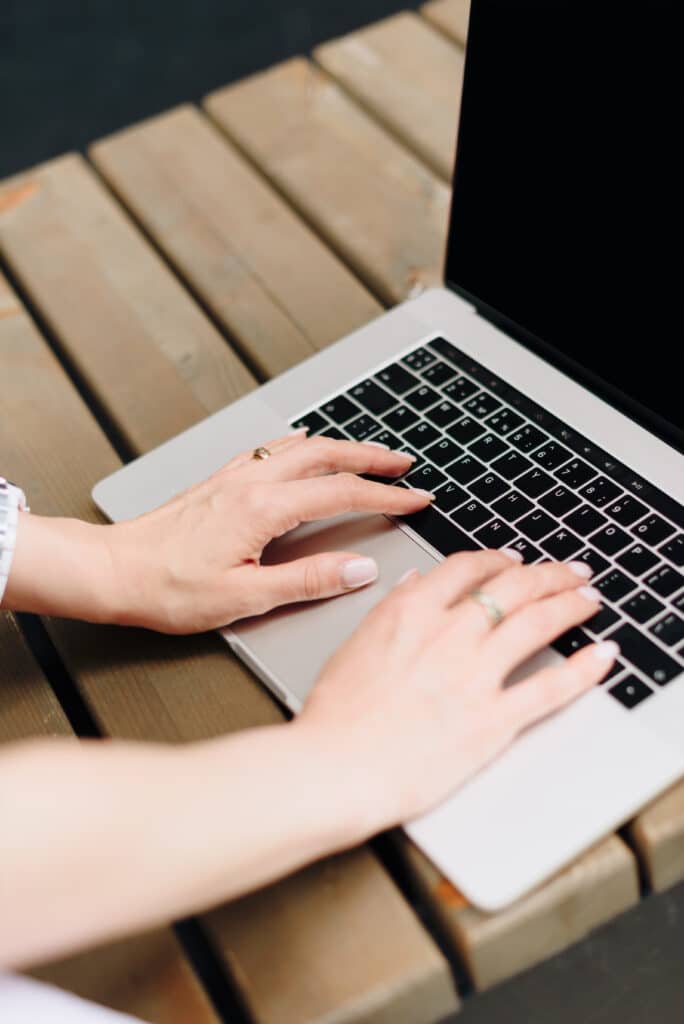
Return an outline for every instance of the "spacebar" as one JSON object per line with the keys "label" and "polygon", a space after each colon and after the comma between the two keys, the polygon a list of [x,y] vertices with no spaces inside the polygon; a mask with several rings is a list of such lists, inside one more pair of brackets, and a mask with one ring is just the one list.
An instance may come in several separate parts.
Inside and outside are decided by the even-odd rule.
{"label": "spacebar", "polygon": [[438,551],[446,556],[458,551],[468,551],[480,550],[481,546],[458,527],[443,516],[432,507],[427,508],[411,515],[402,517],[403,521]]}

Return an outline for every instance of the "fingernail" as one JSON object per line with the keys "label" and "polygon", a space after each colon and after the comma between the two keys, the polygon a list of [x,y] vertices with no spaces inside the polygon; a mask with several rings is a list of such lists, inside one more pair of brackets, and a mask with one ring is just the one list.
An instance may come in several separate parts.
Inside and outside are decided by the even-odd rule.
{"label": "fingernail", "polygon": [[350,561],[344,564],[341,569],[340,574],[341,581],[343,586],[348,589],[353,589],[372,582],[378,578],[379,573],[377,564],[372,558],[359,558]]}
{"label": "fingernail", "polygon": [[569,563],[568,564],[568,568],[578,576],[587,579],[593,575],[593,570],[587,563],[574,561]]}
{"label": "fingernail", "polygon": [[593,645],[593,653],[596,658],[603,661],[613,661],[620,653],[620,647],[615,641],[604,641]]}
{"label": "fingernail", "polygon": [[399,586],[406,582],[410,579],[416,577],[420,575],[419,571],[414,567],[403,574],[396,582],[395,586]]}
{"label": "fingernail", "polygon": [[577,591],[581,596],[592,602],[602,602],[603,597],[600,591],[593,587],[589,586],[579,587]]}
{"label": "fingernail", "polygon": [[403,450],[397,450],[396,454],[401,456],[411,461],[412,462],[416,462],[417,456],[410,452]]}
{"label": "fingernail", "polygon": [[390,445],[375,441],[371,440],[363,442],[367,445],[377,447],[382,449],[389,450]]}
{"label": "fingernail", "polygon": [[298,428],[290,432],[289,436],[295,436],[299,435],[308,434],[310,428],[305,426],[304,427]]}
{"label": "fingernail", "polygon": [[523,554],[515,549],[507,548],[500,549],[500,553],[510,559],[516,562],[523,562]]}
{"label": "fingernail", "polygon": [[420,496],[429,498],[432,502],[436,498],[434,493],[427,490],[415,488],[409,488],[410,492]]}

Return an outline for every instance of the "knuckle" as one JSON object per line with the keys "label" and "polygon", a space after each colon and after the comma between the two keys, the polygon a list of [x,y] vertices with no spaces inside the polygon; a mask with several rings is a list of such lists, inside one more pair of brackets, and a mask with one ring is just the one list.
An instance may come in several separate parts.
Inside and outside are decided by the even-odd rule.
{"label": "knuckle", "polygon": [[308,600],[314,600],[318,598],[322,591],[322,584],[320,568],[316,561],[310,561],[304,566],[303,585],[304,596]]}

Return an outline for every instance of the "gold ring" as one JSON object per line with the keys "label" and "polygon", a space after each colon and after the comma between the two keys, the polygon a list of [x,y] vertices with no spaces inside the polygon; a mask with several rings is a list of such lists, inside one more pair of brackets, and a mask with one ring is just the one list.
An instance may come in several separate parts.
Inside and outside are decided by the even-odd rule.
{"label": "gold ring", "polygon": [[269,449],[263,446],[259,446],[254,449],[252,456],[253,460],[265,460],[271,457],[272,454]]}
{"label": "gold ring", "polygon": [[473,600],[480,604],[487,612],[489,616],[493,626],[498,626],[503,620],[505,616],[503,611],[496,601],[489,595],[480,591],[474,591],[468,596]]}

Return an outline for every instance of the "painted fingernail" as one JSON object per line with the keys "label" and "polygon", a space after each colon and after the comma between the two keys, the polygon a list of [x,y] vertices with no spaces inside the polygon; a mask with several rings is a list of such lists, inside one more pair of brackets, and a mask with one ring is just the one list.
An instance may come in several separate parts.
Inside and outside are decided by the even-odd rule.
{"label": "painted fingernail", "polygon": [[429,498],[432,502],[436,498],[434,493],[427,490],[415,488],[409,488],[409,491],[414,494],[420,496]]}
{"label": "painted fingernail", "polygon": [[587,579],[593,575],[593,570],[587,563],[574,561],[569,563],[568,564],[568,568],[578,576]]}
{"label": "painted fingernail", "polygon": [[343,586],[348,589],[353,589],[367,584],[377,579],[379,574],[377,563],[372,558],[359,558],[350,561],[344,564],[341,569],[340,574],[341,581]]}
{"label": "painted fingernail", "polygon": [[620,653],[620,647],[615,641],[604,641],[593,645],[593,653],[596,658],[603,661],[613,661]]}
{"label": "painted fingernail", "polygon": [[523,562],[523,554],[515,549],[507,548],[500,549],[500,553],[513,561],[518,562]]}
{"label": "painted fingernail", "polygon": [[403,574],[396,582],[395,586],[399,586],[413,578],[417,578],[420,574],[418,569],[412,568]]}
{"label": "painted fingernail", "polygon": [[371,440],[369,441],[361,442],[367,445],[377,447],[385,450],[389,450],[390,445],[375,441]]}
{"label": "painted fingernail", "polygon": [[288,436],[293,437],[295,436],[308,434],[310,427],[304,426],[291,431]]}
{"label": "painted fingernail", "polygon": [[577,591],[581,596],[592,602],[602,602],[603,597],[600,591],[593,587],[589,586],[579,587]]}
{"label": "painted fingernail", "polygon": [[410,452],[402,450],[397,450],[396,454],[412,462],[416,462],[417,456]]}

